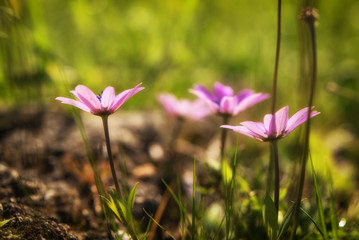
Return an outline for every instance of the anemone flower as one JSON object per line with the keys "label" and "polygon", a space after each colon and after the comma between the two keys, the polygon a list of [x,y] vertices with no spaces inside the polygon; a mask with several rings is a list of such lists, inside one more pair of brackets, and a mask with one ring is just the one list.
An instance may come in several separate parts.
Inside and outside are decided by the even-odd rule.
{"label": "anemone flower", "polygon": [[72,105],[76,107],[92,114],[100,116],[107,116],[117,111],[127,100],[140,91],[144,89],[143,87],[139,87],[141,83],[132,88],[122,92],[115,96],[115,91],[113,87],[109,86],[105,88],[103,92],[99,95],[95,95],[89,88],[83,85],[79,85],[71,92],[79,101],[73,99],[62,97],[57,97],[56,100],[58,100],[65,104]]}
{"label": "anemone flower", "polygon": [[161,104],[164,108],[167,113],[171,116],[188,119],[195,120],[200,120],[213,112],[209,107],[207,103],[200,99],[197,99],[193,101],[190,101],[186,99],[178,99],[172,94],[163,93],[158,95],[157,99]]}
{"label": "anemone flower", "polygon": [[[213,112],[217,113],[222,116],[223,122],[223,126],[227,124],[230,116],[234,116],[248,108],[268,98],[269,96],[268,94],[260,93],[254,93],[251,89],[246,89],[241,91],[235,96],[232,88],[221,83],[217,82],[214,86],[214,90],[212,94],[207,88],[200,85],[195,85],[194,89],[190,89],[190,92],[196,95],[197,97],[206,101],[213,110]],[[224,156],[226,137],[227,132],[222,129],[221,136],[221,147],[220,151],[221,159],[222,160]]]}
{"label": "anemone flower", "polygon": [[209,104],[213,109],[216,112],[220,114],[230,115],[234,116],[248,108],[268,98],[269,96],[268,94],[260,93],[256,93],[250,89],[246,89],[241,91],[235,96],[233,89],[229,86],[224,85],[218,82],[214,84],[214,92],[212,93],[206,88],[200,85],[195,85],[194,89],[190,89],[190,92],[209,103]]}
{"label": "anemone flower", "polygon": [[111,169],[112,177],[115,185],[116,191],[121,197],[122,194],[119,185],[114,165],[111,148],[108,124],[108,116],[112,114],[118,110],[127,100],[140,91],[144,89],[143,87],[140,87],[141,83],[132,88],[124,91],[116,95],[113,87],[109,86],[105,88],[103,92],[99,95],[95,95],[89,88],[83,85],[79,85],[71,92],[78,100],[62,97],[57,97],[56,100],[58,100],[65,104],[73,105],[78,108],[90,113],[101,117],[102,119],[105,137],[106,141],[107,151]]}
{"label": "anemone flower", "polygon": [[[288,116],[289,107],[285,106],[279,110],[275,113],[275,117],[271,114],[266,114],[264,117],[264,122],[254,122],[250,121],[240,122],[241,126],[222,125],[221,128],[227,128],[239,133],[243,134],[260,141],[273,141],[282,138],[286,136],[300,125],[306,121],[307,121],[309,108],[307,107],[300,110],[296,113],[290,118]],[[319,114],[319,112],[313,110],[310,114],[310,118],[311,118]],[[314,107],[310,108],[313,109]]]}
{"label": "anemone flower", "polygon": [[315,107],[301,109],[290,118],[288,117],[289,107],[285,106],[276,112],[274,115],[270,114],[265,114],[263,122],[255,122],[249,121],[241,122],[239,126],[223,125],[220,127],[231,129],[236,132],[243,134],[260,141],[271,141],[274,162],[275,182],[274,184],[275,188],[274,198],[274,202],[277,212],[279,208],[279,193],[280,189],[279,172],[279,160],[278,153],[277,140],[282,138],[286,136],[300,125],[308,120],[308,114],[310,118],[311,118],[319,114],[319,112],[311,110]]}

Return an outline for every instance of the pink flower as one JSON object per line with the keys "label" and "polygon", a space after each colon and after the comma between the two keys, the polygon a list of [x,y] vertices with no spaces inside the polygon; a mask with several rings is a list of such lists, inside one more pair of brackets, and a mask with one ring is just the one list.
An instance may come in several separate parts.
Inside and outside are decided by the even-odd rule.
{"label": "pink flower", "polygon": [[194,89],[190,89],[190,92],[196,95],[200,98],[208,102],[212,109],[216,112],[222,114],[236,115],[241,112],[250,107],[268,98],[269,96],[268,94],[260,93],[255,93],[249,89],[243,90],[236,95],[234,95],[233,90],[230,86],[223,85],[222,83],[217,82],[214,86],[214,92],[212,93],[204,87],[200,85],[195,85]]}
{"label": "pink flower", "polygon": [[55,99],[67,104],[72,105],[85,111],[95,115],[102,116],[106,116],[111,114],[117,111],[127,100],[140,91],[144,89],[144,87],[138,87],[143,83],[140,83],[133,88],[124,91],[115,96],[115,89],[110,86],[106,87],[104,91],[100,95],[96,95],[87,87],[83,85],[79,85],[71,92],[79,101],[73,99],[62,97],[58,97]]}
{"label": "pink flower", "polygon": [[[308,114],[308,107],[302,109],[293,115],[292,117],[288,119],[288,113],[289,107],[285,106],[279,110],[275,113],[275,124],[273,121],[273,114],[266,114],[264,118],[264,123],[260,122],[254,122],[250,121],[240,122],[241,126],[237,126],[223,125],[220,127],[231,129],[236,132],[243,134],[260,141],[270,141],[282,138],[286,136],[296,128],[307,120]],[[312,118],[320,113],[316,111],[311,111],[310,116]]]}
{"label": "pink flower", "polygon": [[164,94],[159,94],[157,99],[162,105],[168,114],[172,116],[179,117],[196,120],[200,120],[212,113],[212,110],[209,108],[207,103],[200,99],[195,100],[192,102],[186,99],[184,99],[178,100],[175,96],[171,94],[167,94],[163,93]]}

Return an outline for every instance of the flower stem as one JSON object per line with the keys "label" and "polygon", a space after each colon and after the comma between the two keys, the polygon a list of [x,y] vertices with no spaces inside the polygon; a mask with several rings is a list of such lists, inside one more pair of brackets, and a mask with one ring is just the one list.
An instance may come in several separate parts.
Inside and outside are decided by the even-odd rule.
{"label": "flower stem", "polygon": [[111,170],[112,176],[115,186],[115,188],[119,195],[122,196],[122,194],[119,185],[116,173],[114,166],[111,147],[110,142],[109,132],[108,127],[108,116],[102,116],[102,118],[106,143],[107,148],[108,156],[110,163]]}
{"label": "flower stem", "polygon": [[277,141],[273,141],[271,142],[272,148],[273,157],[274,163],[275,181],[275,187],[274,192],[275,190],[274,197],[274,203],[278,214],[279,206],[279,198],[280,186],[279,167],[279,163],[278,150]]}
{"label": "flower stem", "polygon": [[[227,130],[224,128],[222,128],[221,133],[221,143],[220,150],[221,164],[224,159],[225,146],[227,135]],[[223,125],[224,125],[228,124],[229,116],[228,114],[223,114],[222,117],[223,121]],[[222,164],[221,165],[222,167]]]}
{"label": "flower stem", "polygon": [[281,38],[281,0],[278,0],[278,4],[277,21],[277,36],[276,45],[275,62],[273,79],[272,94],[272,101],[271,112],[273,116],[274,116],[276,104],[276,98],[277,86],[277,82],[279,63],[280,50]]}
{"label": "flower stem", "polygon": [[294,224],[290,239],[293,239],[296,233],[297,228],[302,196],[303,192],[305,176],[306,165],[309,153],[310,122],[311,124],[310,117],[311,112],[310,110],[313,105],[314,95],[316,83],[317,69],[317,60],[316,45],[315,22],[317,15],[317,11],[313,8],[305,8],[302,13],[302,18],[305,22],[309,28],[311,48],[312,52],[312,57],[311,61],[312,65],[311,74],[311,82],[309,98],[308,105],[309,109],[307,117],[304,142],[304,146],[301,164],[301,168],[299,186],[294,213]]}
{"label": "flower stem", "polygon": [[176,143],[181,131],[184,121],[185,120],[181,117],[177,117],[175,121],[175,124],[173,128],[171,139],[169,145],[169,151],[171,156],[174,156],[175,154]]}

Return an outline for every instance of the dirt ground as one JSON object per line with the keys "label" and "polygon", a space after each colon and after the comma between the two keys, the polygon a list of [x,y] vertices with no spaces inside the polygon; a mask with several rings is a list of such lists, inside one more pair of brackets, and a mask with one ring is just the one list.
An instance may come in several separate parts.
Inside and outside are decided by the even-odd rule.
{"label": "dirt ground", "polygon": [[[0,239],[108,239],[106,226],[102,216],[101,206],[94,181],[93,172],[88,160],[81,135],[71,115],[63,112],[61,108],[51,109],[36,105],[29,105],[10,111],[0,113],[0,220],[14,218],[0,229]],[[116,168],[121,179],[125,179],[120,169],[126,164],[128,173],[126,177],[129,188],[138,182],[134,213],[138,221],[142,221],[142,226],[147,228],[148,218],[142,210],[154,215],[162,199],[165,188],[160,178],[166,178],[168,154],[167,149],[173,123],[161,112],[118,112],[109,117],[109,122],[111,142]],[[186,123],[177,146],[176,160],[183,184],[183,192],[191,195],[193,156],[206,155],[205,149],[216,137],[216,129],[209,127],[214,121],[205,123]],[[108,190],[113,187],[106,151],[101,119],[86,113],[81,113],[85,129],[105,186]],[[170,202],[169,206],[160,221],[174,234],[178,233],[178,217],[175,204]],[[166,234],[158,230],[155,239],[166,239]]]}

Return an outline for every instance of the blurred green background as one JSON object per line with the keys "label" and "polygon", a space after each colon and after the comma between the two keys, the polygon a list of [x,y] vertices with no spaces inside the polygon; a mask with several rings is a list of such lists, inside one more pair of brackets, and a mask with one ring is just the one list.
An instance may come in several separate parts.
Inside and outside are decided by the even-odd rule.
{"label": "blurred green background", "polygon": [[[73,86],[82,83],[99,92],[106,86],[113,85],[119,91],[133,86],[142,81],[147,90],[137,97],[142,100],[127,103],[138,108],[151,107],[155,101],[154,95],[161,91],[168,91],[182,97],[189,96],[188,89],[195,83],[200,83],[209,87],[216,81],[222,81],[239,89],[247,87],[264,92],[271,92],[276,36],[276,2],[267,0],[243,1],[154,0],[150,1],[139,0],[129,1],[101,0],[31,0],[4,0],[1,9],[1,89],[0,96],[2,104],[25,101],[33,97],[38,98],[39,94],[31,94],[32,90],[41,88],[41,97],[48,102],[53,100],[54,96],[65,92],[59,92],[59,88],[66,80]],[[359,71],[357,57],[359,50],[358,20],[359,3],[355,1],[317,3],[320,16],[317,29],[319,62],[319,80],[316,102],[327,111],[336,112],[335,116],[328,117],[328,121],[334,121],[339,117],[354,114],[358,117],[357,111],[349,111],[345,106],[350,106],[350,100],[334,97],[325,90],[328,83],[332,82],[355,91],[359,88],[356,79]],[[283,9],[282,46],[279,75],[279,106],[301,102],[297,89],[300,85],[299,61],[300,49],[298,26],[299,5],[284,0]],[[307,103],[298,103],[301,107]]]}
{"label": "blurred green background", "polygon": [[[193,97],[188,91],[196,82],[211,88],[214,82],[219,81],[232,86],[238,91],[243,88],[251,88],[259,92],[271,92],[272,88],[276,34],[276,1],[261,0],[247,1],[224,0],[220,1],[212,0],[131,0],[5,0],[1,2],[0,15],[1,66],[0,79],[0,107],[2,111],[28,102],[40,102],[50,107],[59,103],[54,100],[56,96],[69,96],[68,91],[78,84],[84,84],[99,93],[108,85],[114,86],[118,92],[142,82],[147,89],[124,105],[125,109],[152,109],[159,108],[155,95],[161,92],[171,92],[180,97]],[[318,80],[315,102],[316,109],[322,113],[316,120],[313,127],[313,155],[318,156],[317,171],[327,172],[323,165],[339,166],[343,172],[337,173],[337,167],[332,167],[344,200],[353,195],[352,189],[357,187],[359,150],[358,146],[359,94],[359,60],[359,0],[314,2],[320,15],[317,25],[318,61]],[[308,79],[303,79],[300,57],[304,55],[302,46],[306,43],[298,18],[300,6],[294,1],[283,1],[282,18],[282,40],[279,71],[277,108],[287,105],[291,106],[290,114],[307,105],[306,88]],[[253,119],[259,121],[270,108],[270,100],[259,106],[260,111],[252,111]]]}

